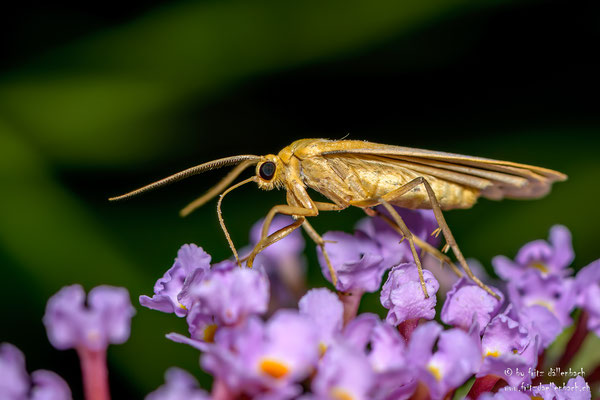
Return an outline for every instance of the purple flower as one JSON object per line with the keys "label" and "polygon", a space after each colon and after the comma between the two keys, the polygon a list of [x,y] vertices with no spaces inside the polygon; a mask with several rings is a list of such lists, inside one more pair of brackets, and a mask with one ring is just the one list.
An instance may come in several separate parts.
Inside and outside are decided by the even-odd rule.
{"label": "purple flower", "polygon": [[353,347],[361,350],[366,354],[374,374],[375,384],[372,389],[370,398],[381,399],[399,399],[408,398],[414,391],[417,383],[411,361],[407,358],[405,342],[397,330],[390,325],[381,321],[376,315],[364,313],[348,323],[343,333],[344,341]]}
{"label": "purple flower", "polygon": [[33,372],[30,379],[26,370],[24,357],[20,350],[12,344],[6,343],[0,344],[0,398],[8,400],[69,400],[72,398],[70,389],[64,380],[59,376],[53,372],[45,370],[38,370]]}
{"label": "purple flower", "polygon": [[215,341],[203,355],[201,360],[204,368],[226,384],[233,391],[253,395],[266,392],[275,393],[282,398],[297,397],[301,388],[296,384],[306,378],[316,365],[319,358],[319,337],[314,322],[308,317],[288,310],[280,310],[268,321],[264,323],[255,317],[248,318],[243,325],[235,327],[225,327],[217,331]]}
{"label": "purple flower", "polygon": [[417,267],[413,262],[401,264],[392,268],[388,276],[388,278],[381,291],[380,298],[382,305],[389,310],[386,321],[395,326],[406,320],[422,318],[429,319],[433,319],[435,315],[436,295],[439,285],[432,273],[426,270],[422,270],[429,298],[425,298],[419,279]]}
{"label": "purple flower", "polygon": [[[303,253],[305,246],[305,241],[299,228],[287,236],[266,248],[257,255],[254,264],[263,267],[267,274],[271,283],[272,303],[284,306],[294,307],[299,299],[306,291],[306,273],[307,263]],[[260,239],[264,220],[259,220],[252,228],[250,232],[250,246],[241,250],[239,254],[249,254]],[[276,215],[272,222],[267,233],[271,234],[295,222],[290,216]]]}
{"label": "purple flower", "polygon": [[575,279],[575,291],[577,294],[577,305],[588,312],[588,318],[587,329],[594,332],[600,337],[600,260],[596,260],[579,271]]}
{"label": "purple flower", "polygon": [[[413,261],[413,256],[407,241],[402,241],[402,236],[380,217],[362,219],[357,225],[357,229],[365,233],[379,246],[381,253],[384,258],[383,264],[390,267],[406,262]],[[436,247],[438,246],[440,241],[438,237],[431,236],[431,233],[436,229],[438,225],[432,210],[412,210],[398,207],[394,207],[395,209],[402,218],[413,235],[418,237]],[[389,217],[388,211],[383,206],[378,206],[377,210]]]}
{"label": "purple flower", "polygon": [[521,275],[529,270],[535,270],[543,276],[557,276],[562,277],[568,275],[571,271],[565,268],[570,265],[573,260],[574,256],[571,240],[571,235],[568,229],[561,225],[555,225],[550,229],[549,242],[542,240],[536,240],[525,245],[519,250],[514,262],[504,256],[497,256],[492,260],[496,273],[505,280],[512,281],[520,279]]}
{"label": "purple flower", "polygon": [[[507,311],[494,317],[485,329],[481,342],[483,362],[477,376],[495,375],[507,381],[511,386],[515,387],[523,382],[528,383],[532,380],[528,372],[536,366],[539,344],[538,335],[533,335],[523,326],[506,315],[510,310],[510,305]],[[518,371],[525,372],[521,375]]]}
{"label": "purple flower", "polygon": [[535,386],[531,389],[533,394],[539,396],[545,400],[591,400],[591,391],[590,387],[587,383],[581,376],[578,376],[569,380],[566,385],[558,386],[553,383]]}
{"label": "purple flower", "polygon": [[562,330],[573,322],[569,316],[575,305],[574,280],[571,278],[563,278],[556,276],[550,276],[544,277],[535,271],[527,271],[517,280],[509,282],[507,286],[510,298],[520,322],[530,329],[539,332],[541,339],[541,344],[544,348],[550,345]]}
{"label": "purple flower", "polygon": [[497,393],[493,394],[494,393],[485,393],[479,396],[477,400],[531,400],[530,396],[518,390],[509,387],[509,390],[504,389],[500,389]]}
{"label": "purple flower", "polygon": [[235,268],[227,272],[213,271],[204,275],[204,279],[189,288],[189,296],[201,305],[205,313],[214,317],[215,323],[220,326],[237,324],[251,314],[261,314],[266,312],[269,299],[269,282],[265,274],[258,269],[240,268]]}
{"label": "purple flower", "polygon": [[214,335],[218,326],[215,322],[214,317],[207,312],[201,303],[195,303],[192,307],[186,318],[190,335],[194,339],[210,343],[214,341]]}
{"label": "purple flower", "polygon": [[[412,334],[408,347],[408,356],[417,370],[419,380],[425,384],[428,388],[432,399],[441,399],[448,391],[460,386],[479,369],[481,362],[481,354],[477,340],[458,328],[444,331],[440,325],[432,321],[419,326]],[[437,352],[432,352],[437,340]]]}
{"label": "purple flower", "polygon": [[[305,242],[300,231],[295,229],[291,234],[262,250],[257,256],[256,261],[256,265],[264,265],[265,269],[272,266],[277,266],[287,262],[291,258],[297,259],[303,251],[305,247]],[[281,215],[277,215],[273,219],[267,234],[271,234],[295,222],[291,217]],[[260,241],[264,220],[262,219],[252,226],[250,233],[250,241],[253,247]],[[240,251],[240,254],[244,254],[244,251]]]}
{"label": "purple flower", "polygon": [[[442,308],[441,315],[441,320],[446,324],[455,326],[467,331],[472,325],[474,317],[477,322],[481,333],[490,321],[498,312],[503,302],[498,300],[494,297],[478,286],[465,278],[461,278],[446,295],[446,300]],[[496,292],[503,298],[502,294],[497,289]]]}
{"label": "purple flower", "polygon": [[206,351],[208,349],[207,344],[214,342],[214,337],[218,327],[214,320],[214,317],[207,313],[202,304],[198,303],[194,303],[186,316],[186,320],[190,337],[177,333],[173,332],[166,335],[167,338],[175,342],[189,345],[202,351]]}
{"label": "purple flower", "polygon": [[70,389],[67,383],[58,375],[52,371],[44,370],[37,370],[32,373],[31,377],[33,385],[31,389],[31,400],[69,400],[72,398]]}
{"label": "purple flower", "polygon": [[210,263],[211,259],[210,255],[201,248],[193,244],[187,244],[182,246],[179,250],[173,266],[156,283],[154,287],[154,294],[151,298],[144,295],[140,296],[139,300],[141,305],[148,308],[168,313],[174,313],[181,318],[186,315],[188,311],[185,305],[179,302],[178,296],[184,288],[184,284],[198,275],[202,275],[210,269]]}
{"label": "purple flower", "polygon": [[[353,290],[372,292],[377,291],[380,287],[383,274],[391,265],[383,265],[383,257],[376,243],[363,233],[359,231],[352,235],[343,232],[331,231],[324,234],[323,238],[326,242],[325,247],[338,278],[336,287],[339,291],[346,292]],[[329,270],[320,248],[317,248],[318,257],[324,276],[331,282]]]}
{"label": "purple flower", "polygon": [[238,327],[225,327],[216,333],[214,343],[208,346],[206,351],[201,358],[201,364],[204,369],[212,374],[215,378],[223,381],[233,391],[240,392],[244,390],[251,392],[257,392],[263,388],[261,379],[256,370],[255,365],[259,350],[258,346],[262,346],[264,339],[265,324],[257,317],[251,317]]}
{"label": "purple flower", "polygon": [[[303,254],[305,243],[299,228],[287,236],[262,250],[255,258],[254,265],[264,268],[269,278],[274,303],[294,307],[299,299],[306,291],[306,260]],[[261,238],[264,218],[253,225],[250,231],[250,245],[240,250],[240,255],[245,256],[249,255]],[[268,231],[271,234],[295,222],[291,217],[283,215],[276,215],[273,219]]]}
{"label": "purple flower", "polygon": [[374,370],[381,375],[378,380],[384,380],[388,377],[393,377],[397,381],[399,371],[402,374],[407,374],[410,364],[406,358],[406,343],[398,331],[388,324],[378,320],[371,332],[369,342],[371,349],[368,356]]}
{"label": "purple flower", "polygon": [[348,323],[343,331],[343,335],[344,341],[355,347],[365,349],[365,351],[371,339],[373,329],[381,322],[379,317],[377,315],[370,313],[362,313]]}
{"label": "purple flower", "polygon": [[130,302],[128,291],[124,288],[105,286],[98,286],[90,291],[87,301],[88,307],[85,306],[85,293],[81,285],[72,285],[63,288],[48,300],[43,321],[46,327],[49,339],[53,346],[62,350],[71,348],[82,347],[92,350],[99,350],[106,349],[109,343],[118,344],[123,343],[129,338],[131,319],[135,311]]}
{"label": "purple flower", "polygon": [[6,394],[8,399],[26,399],[29,388],[29,378],[26,371],[24,357],[20,350],[14,345],[7,343],[0,344],[0,393]]}
{"label": "purple flower", "polygon": [[179,400],[183,399],[190,400],[207,400],[211,398],[204,390],[200,389],[197,381],[192,375],[185,371],[176,367],[172,367],[167,370],[165,374],[165,384],[146,396],[144,400]]}
{"label": "purple flower", "polygon": [[317,373],[312,382],[312,389],[317,398],[328,399],[337,399],[341,400],[350,399],[359,400],[372,398],[368,395],[372,388],[374,383],[374,375],[370,364],[365,354],[361,351],[341,341],[333,343],[324,356],[319,365]]}
{"label": "purple flower", "polygon": [[338,299],[337,295],[325,288],[309,290],[299,301],[299,312],[310,317],[313,321],[319,336],[320,342],[319,344],[321,353],[325,352],[335,336],[341,333],[343,325],[343,313],[344,311],[342,302]]}
{"label": "purple flower", "polygon": [[187,344],[204,351],[207,343],[212,343],[216,330],[220,327],[241,324],[249,315],[266,313],[269,300],[269,282],[264,271],[257,269],[240,268],[232,261],[227,260],[213,266],[211,270],[205,273],[195,275],[187,281],[184,288],[179,296],[180,301],[187,304],[188,313],[186,319],[191,337],[187,337],[177,333],[168,333],[167,338],[176,342]]}

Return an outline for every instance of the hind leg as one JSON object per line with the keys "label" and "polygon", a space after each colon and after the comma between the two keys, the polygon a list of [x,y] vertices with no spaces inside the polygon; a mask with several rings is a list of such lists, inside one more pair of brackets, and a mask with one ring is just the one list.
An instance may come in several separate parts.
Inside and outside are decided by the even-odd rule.
{"label": "hind leg", "polygon": [[[486,285],[475,276],[469,267],[453,236],[451,231],[444,218],[439,202],[436,197],[435,193],[426,179],[422,177],[418,177],[397,189],[383,196],[383,200],[387,202],[392,202],[414,188],[420,185],[424,186],[429,198],[431,206],[439,226],[446,240],[446,245],[452,249],[458,261],[469,278],[488,293],[500,301],[500,296],[494,292]],[[393,208],[388,204],[388,210]],[[381,202],[385,206],[386,203]]]}
{"label": "hind leg", "polygon": [[[427,242],[421,239],[417,236],[413,236],[416,245],[422,249],[423,251],[428,253],[440,261],[442,265],[444,264],[448,264],[452,270],[459,278],[464,276],[463,274],[447,255],[443,253],[438,249],[431,245]],[[391,218],[384,214],[374,209],[368,209],[364,209],[366,214],[372,217],[378,217],[382,219],[392,227],[396,232],[402,236],[404,236],[401,230]]]}

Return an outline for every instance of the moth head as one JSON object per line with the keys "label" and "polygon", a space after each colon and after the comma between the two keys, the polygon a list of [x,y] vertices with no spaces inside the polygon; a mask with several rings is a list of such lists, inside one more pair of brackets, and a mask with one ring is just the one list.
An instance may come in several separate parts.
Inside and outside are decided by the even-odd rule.
{"label": "moth head", "polygon": [[267,190],[282,186],[281,178],[282,174],[282,162],[276,155],[270,154],[260,158],[261,159],[256,167],[256,174],[258,186],[262,189]]}

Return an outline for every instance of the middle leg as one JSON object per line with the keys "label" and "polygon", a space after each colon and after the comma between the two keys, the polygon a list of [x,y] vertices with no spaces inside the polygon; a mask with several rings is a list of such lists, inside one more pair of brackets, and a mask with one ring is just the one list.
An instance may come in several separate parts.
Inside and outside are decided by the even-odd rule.
{"label": "middle leg", "polygon": [[303,227],[309,236],[320,248],[327,265],[329,272],[331,277],[332,283],[335,287],[337,283],[337,275],[331,263],[330,259],[326,250],[325,245],[326,241],[317,233],[309,222],[305,220],[303,224]]}

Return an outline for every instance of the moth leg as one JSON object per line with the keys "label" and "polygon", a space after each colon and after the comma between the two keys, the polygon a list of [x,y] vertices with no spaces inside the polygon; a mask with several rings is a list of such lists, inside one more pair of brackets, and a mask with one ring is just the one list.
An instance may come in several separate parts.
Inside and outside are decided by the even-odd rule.
{"label": "moth leg", "polygon": [[[324,246],[325,242],[322,238],[306,220],[305,220],[303,225],[305,230],[311,239],[321,248],[331,276],[333,285],[335,286],[337,282],[337,277]],[[281,207],[294,207],[292,206],[284,206],[276,206],[272,208],[265,218],[261,233],[261,242],[268,237],[268,231],[274,217],[277,213],[290,215]],[[340,206],[334,203],[318,202],[314,202],[317,210],[324,211],[338,211],[347,207],[345,206]],[[259,251],[256,252],[256,253],[248,265],[252,266],[253,259]],[[300,208],[303,210],[309,210],[311,209]],[[250,256],[247,257],[250,261]]]}
{"label": "moth leg", "polygon": [[[443,264],[445,263],[449,265],[452,270],[459,278],[464,276],[463,274],[447,255],[443,253],[438,249],[433,246],[427,242],[421,239],[417,236],[413,236],[415,241],[415,244],[420,247],[423,251],[428,253],[437,259]],[[372,217],[378,217],[384,220],[389,225],[399,234],[404,237],[404,236],[400,228],[396,225],[394,221],[386,215],[374,209],[366,208],[364,210],[366,214]]]}
{"label": "moth leg", "polygon": [[325,241],[321,238],[307,221],[305,217],[299,217],[291,224],[277,231],[261,240],[256,246],[248,257],[246,265],[251,268],[255,257],[262,250],[287,236],[293,232],[294,230],[303,225],[310,237],[321,247],[331,275],[333,285],[335,286],[337,282],[337,276],[332,266],[324,246]]}
{"label": "moth leg", "polygon": [[418,271],[420,283],[424,294],[425,298],[429,298],[425,283],[420,259],[415,246],[414,237],[400,216],[396,211],[385,199],[381,199],[381,204],[387,209],[395,223],[397,225],[408,242]]}
{"label": "moth leg", "polygon": [[319,211],[340,211],[347,208],[347,206],[343,205],[339,205],[334,203],[324,202],[314,202],[314,203]]}
{"label": "moth leg", "polygon": [[296,229],[302,225],[305,220],[304,217],[299,217],[292,223],[282,228],[263,239],[257,244],[250,254],[247,259],[247,266],[251,269],[254,259],[258,253],[267,247],[273,244],[287,236],[291,233]]}
{"label": "moth leg", "polygon": [[[264,235],[251,252],[246,259],[247,261],[247,266],[251,268],[255,257],[261,250],[265,248],[286,236],[302,224],[295,225],[299,219],[303,221],[305,216],[314,216],[318,215],[318,209],[314,209],[287,205],[276,205],[270,210],[265,219],[265,225],[263,225],[263,233],[267,232],[264,228],[266,224],[271,222],[275,214],[280,213],[280,214],[289,215],[297,219],[296,221],[286,227],[283,228],[268,236]],[[282,236],[276,236],[282,231],[288,232]],[[293,226],[295,226],[292,230],[286,231],[287,228]],[[278,238],[272,242],[272,239],[276,237]]]}
{"label": "moth leg", "polygon": [[432,208],[438,224],[442,231],[446,240],[447,245],[451,247],[456,257],[469,278],[488,293],[496,298],[500,300],[499,295],[495,293],[475,276],[469,267],[452,234],[449,227],[446,222],[442,212],[441,207],[437,199],[433,190],[430,185],[424,177],[418,177],[384,196],[387,201],[393,201],[414,188],[419,185],[424,185],[431,203]]}
{"label": "moth leg", "polygon": [[[262,229],[261,234],[261,240],[267,237],[270,226],[274,217],[278,212],[283,214],[287,213],[275,209],[275,207],[270,211],[265,218]],[[346,208],[345,206],[340,206],[334,203],[318,202],[314,202],[315,205],[318,211],[339,211]]]}
{"label": "moth leg", "polygon": [[332,280],[332,284],[335,286],[337,283],[337,275],[331,263],[330,259],[326,250],[325,245],[326,241],[317,233],[309,222],[305,220],[303,224],[303,227],[309,236],[320,248],[325,259]]}

